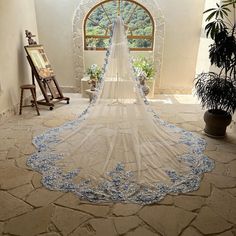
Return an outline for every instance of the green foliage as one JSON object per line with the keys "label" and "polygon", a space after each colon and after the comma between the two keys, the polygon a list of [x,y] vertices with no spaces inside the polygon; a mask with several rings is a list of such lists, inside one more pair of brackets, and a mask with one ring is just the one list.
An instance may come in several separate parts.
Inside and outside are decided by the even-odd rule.
{"label": "green foliage", "polygon": [[228,17],[231,11],[230,7],[232,7],[235,12],[235,8],[236,0],[223,0],[222,4],[220,4],[216,3],[216,8],[211,8],[209,9],[204,12],[205,14],[207,13],[208,15],[206,19],[206,22],[210,22],[205,26],[205,29],[207,37],[211,37],[214,41],[216,35],[222,31],[225,30],[230,32],[230,30],[232,34],[234,34],[235,28],[235,20],[234,18],[234,22],[231,22]]}
{"label": "green foliage", "polygon": [[86,71],[86,72],[89,76],[94,78],[95,79],[100,79],[102,74],[102,70],[101,69],[98,65],[94,64],[90,66]]}
{"label": "green foliage", "polygon": [[139,57],[133,59],[133,65],[137,76],[143,76],[149,79],[153,78],[153,77],[155,73],[154,65],[153,61],[149,58],[147,58],[143,56],[139,56]]}
{"label": "green foliage", "polygon": [[210,60],[212,65],[216,65],[218,68],[222,68],[223,70],[226,75],[228,71],[232,71],[235,67],[236,49],[236,40],[234,36],[233,35],[229,35],[227,31],[224,29],[215,35],[215,43],[210,46],[209,55]]}
{"label": "green foliage", "polygon": [[205,11],[208,15],[205,21],[210,22],[206,25],[205,29],[207,37],[211,37],[213,39],[214,43],[210,45],[209,53],[209,57],[212,65],[214,65],[221,69],[219,74],[213,73],[214,72],[202,73],[197,76],[195,85],[196,93],[201,102],[203,108],[210,109],[217,112],[222,111],[233,114],[236,108],[236,49],[235,26],[235,18],[233,23],[228,18],[231,8],[234,12],[234,18],[235,16],[235,10],[236,0],[223,0],[221,4],[216,4],[216,8],[212,8]]}
{"label": "green foliage", "polygon": [[208,15],[205,21],[210,22],[206,25],[205,29],[207,37],[211,37],[215,42],[210,46],[209,52],[209,56],[211,64],[221,68],[227,78],[228,73],[235,76],[235,70],[236,65],[235,61],[236,55],[236,48],[235,27],[236,27],[235,23],[235,19],[233,19],[233,23],[228,17],[231,12],[231,8],[234,12],[234,18],[235,18],[235,12],[236,0],[223,0],[221,4],[216,3],[216,8],[212,8],[205,11]]}
{"label": "green foliage", "polygon": [[[128,35],[134,35],[151,36],[153,32],[152,33],[153,28],[151,20],[149,15],[144,9],[139,6],[135,8],[136,4],[128,1],[121,2],[121,14],[123,18],[125,23],[128,27]],[[107,1],[109,2],[104,3],[93,10],[93,12],[89,16],[86,26],[86,35],[103,35],[110,36],[110,32],[113,20],[117,17],[117,7],[116,2],[112,1]],[[134,48],[148,48],[152,47],[152,41],[145,39],[129,39],[129,47]],[[108,43],[107,39],[98,39],[92,38],[86,42],[88,46],[100,48],[107,47]]]}
{"label": "green foliage", "polygon": [[233,114],[236,108],[236,90],[235,81],[231,80],[231,78],[223,78],[218,75],[218,74],[211,72],[207,73],[202,73],[197,77],[197,81],[195,85],[196,90],[196,94],[200,100],[203,108],[211,109],[215,111],[222,111],[222,110],[227,112]]}

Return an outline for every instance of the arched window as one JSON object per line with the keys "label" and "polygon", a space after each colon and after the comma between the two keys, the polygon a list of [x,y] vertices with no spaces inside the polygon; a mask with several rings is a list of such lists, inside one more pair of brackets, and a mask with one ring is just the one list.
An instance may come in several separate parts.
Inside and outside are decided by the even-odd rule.
{"label": "arched window", "polygon": [[111,0],[107,0],[100,3],[90,10],[85,19],[84,28],[84,50],[105,50],[109,45],[109,40],[113,21],[119,13],[123,18],[124,22],[127,27],[127,34],[129,45],[130,50],[139,50],[148,51],[153,49],[154,35],[154,22],[152,17],[146,8],[136,2],[132,0],[116,0],[118,1]]}

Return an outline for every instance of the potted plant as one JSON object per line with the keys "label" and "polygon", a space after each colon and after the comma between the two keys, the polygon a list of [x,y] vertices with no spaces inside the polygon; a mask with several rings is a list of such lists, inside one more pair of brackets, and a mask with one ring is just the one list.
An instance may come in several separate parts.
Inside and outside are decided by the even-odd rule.
{"label": "potted plant", "polygon": [[210,72],[206,73],[202,73],[197,76],[195,85],[196,93],[201,102],[203,108],[208,108],[204,115],[204,120],[206,124],[204,131],[207,135],[215,137],[225,137],[226,129],[232,119],[232,115],[235,111],[236,107],[236,57],[235,18],[234,16],[233,22],[229,20],[228,14],[231,10],[231,6],[235,14],[235,8],[236,0],[224,0],[220,6],[220,4],[216,4],[216,8],[211,8],[204,12],[210,15],[205,19],[208,23],[205,28],[207,37],[211,37],[213,42],[210,46],[209,53],[209,57],[211,64],[219,68],[219,73]]}
{"label": "potted plant", "polygon": [[[142,86],[143,91],[145,95],[148,95],[150,92],[150,87],[148,86],[154,86],[153,79],[154,73],[155,75],[154,65],[153,61],[149,58],[147,58],[143,56],[136,57],[138,58],[133,59],[133,65],[135,72],[136,75],[139,80],[139,81]],[[153,88],[152,89],[153,91]]]}
{"label": "potted plant", "polygon": [[100,67],[98,65],[94,64],[90,66],[86,71],[87,75],[91,76],[90,77],[90,80],[87,82],[92,86],[90,87],[91,91],[94,91],[96,89],[96,85],[99,80],[100,80],[102,75],[102,71]]}

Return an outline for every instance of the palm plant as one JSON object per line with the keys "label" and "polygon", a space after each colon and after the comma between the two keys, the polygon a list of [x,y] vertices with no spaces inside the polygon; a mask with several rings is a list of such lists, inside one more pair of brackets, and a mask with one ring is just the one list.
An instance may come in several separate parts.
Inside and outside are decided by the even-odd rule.
{"label": "palm plant", "polygon": [[[236,0],[223,0],[221,4],[216,3],[216,8],[212,8],[205,11],[204,13],[208,15],[206,19],[207,25],[205,26],[206,36],[211,38],[214,42],[210,45],[209,52],[209,57],[211,64],[219,68],[221,70],[218,74],[213,72],[203,73],[197,76],[195,86],[196,90],[196,94],[201,101],[202,107],[209,109],[205,114],[204,118],[206,122],[205,131],[211,133],[212,123],[213,121],[212,116],[222,115],[228,118],[225,128],[220,131],[219,135],[224,135],[227,126],[231,120],[231,115],[236,111],[236,37],[236,27],[235,16]],[[222,118],[217,117],[218,121],[214,121],[218,125],[222,123]],[[233,19],[230,19],[229,14],[233,12]],[[207,120],[210,116],[210,124],[207,126]],[[218,130],[217,126],[214,131],[218,135]]]}
{"label": "palm plant", "polygon": [[[220,68],[219,74],[211,72],[207,73],[202,73],[196,77],[197,81],[195,85],[197,95],[201,100],[203,107],[208,108],[215,110],[224,110],[232,114],[235,110],[236,106],[236,100],[233,99],[236,95],[235,83],[236,79],[236,43],[235,32],[236,28],[235,15],[236,0],[224,0],[221,5],[216,3],[216,8],[212,8],[203,12],[209,14],[206,20],[208,23],[205,27],[206,35],[211,38],[213,42],[210,46],[209,53],[209,57],[211,64],[216,66],[216,67]],[[230,7],[234,8],[233,9],[233,21],[229,19],[229,14],[231,11]],[[229,99],[227,107],[222,104],[227,100]]]}

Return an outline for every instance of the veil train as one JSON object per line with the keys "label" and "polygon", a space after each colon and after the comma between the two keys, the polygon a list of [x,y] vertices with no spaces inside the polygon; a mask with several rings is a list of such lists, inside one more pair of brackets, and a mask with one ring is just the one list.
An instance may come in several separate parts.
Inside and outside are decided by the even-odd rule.
{"label": "veil train", "polygon": [[33,142],[37,148],[37,152],[30,156],[27,162],[29,166],[43,174],[42,182],[49,189],[73,192],[83,199],[94,202],[130,202],[142,204],[150,204],[160,201],[165,195],[182,193],[197,190],[203,173],[212,170],[214,163],[204,153],[206,142],[201,137],[161,120],[158,116],[149,106],[144,103],[144,96],[134,76],[129,57],[128,43],[122,18],[118,17],[115,22],[109,51],[104,76],[96,96],[91,105],[75,120],[48,131],[34,138]]}

